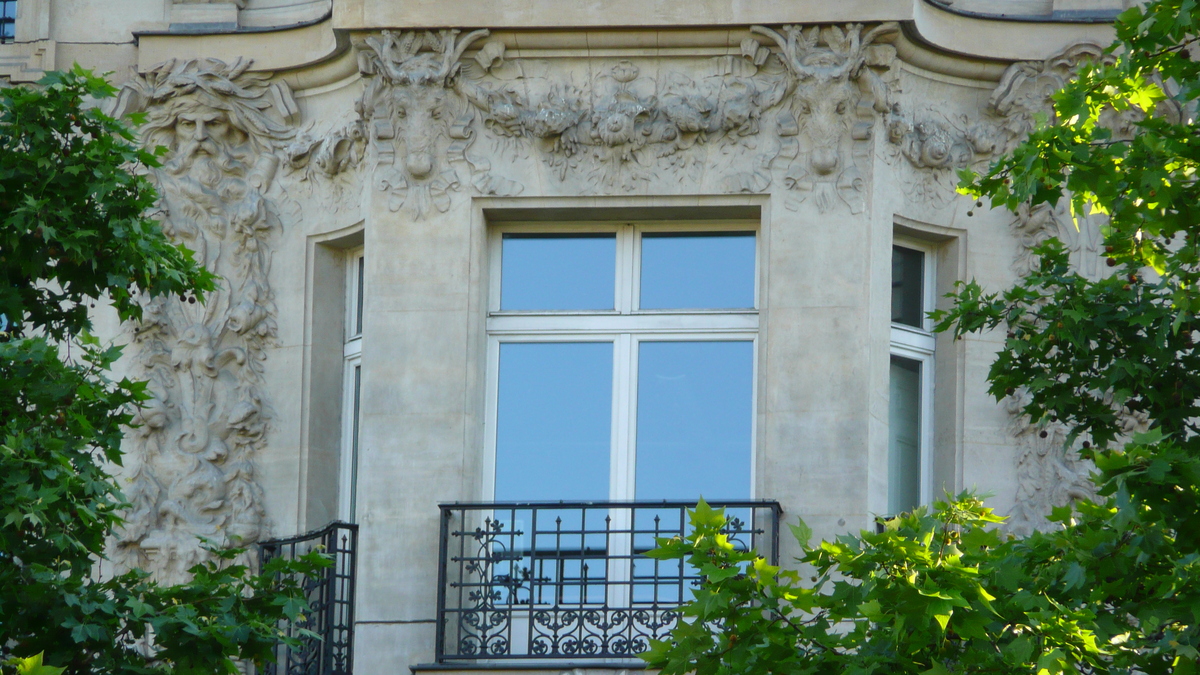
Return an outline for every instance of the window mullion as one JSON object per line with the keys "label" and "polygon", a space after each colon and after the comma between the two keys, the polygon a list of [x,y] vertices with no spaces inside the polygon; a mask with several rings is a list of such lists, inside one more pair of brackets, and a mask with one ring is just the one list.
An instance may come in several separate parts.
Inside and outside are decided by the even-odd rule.
{"label": "window mullion", "polygon": [[630,225],[621,225],[618,230],[616,271],[617,277],[615,285],[617,292],[615,309],[620,313],[627,314],[633,311],[634,301],[636,261],[634,228]]}
{"label": "window mullion", "polygon": [[613,427],[610,484],[610,498],[618,500],[633,499],[634,458],[633,453],[636,407],[635,376],[636,370],[636,343],[628,333],[617,336],[614,347]]}
{"label": "window mullion", "polygon": [[[636,424],[636,373],[637,343],[628,332],[617,336],[614,351],[614,425],[610,495],[613,500],[628,500],[634,498],[635,459],[633,453]],[[611,525],[614,534],[609,541],[608,579],[610,583],[606,595],[606,602],[612,607],[628,607],[631,599],[628,583],[632,572],[630,558],[632,550],[632,539],[629,531],[632,525],[631,510],[618,508],[610,511]]]}
{"label": "window mullion", "polygon": [[933,356],[929,354],[922,361],[920,385],[921,389],[920,398],[920,440],[921,448],[919,470],[921,474],[920,487],[921,500],[923,504],[930,504],[934,501],[933,488],[934,409],[933,405],[935,384]]}

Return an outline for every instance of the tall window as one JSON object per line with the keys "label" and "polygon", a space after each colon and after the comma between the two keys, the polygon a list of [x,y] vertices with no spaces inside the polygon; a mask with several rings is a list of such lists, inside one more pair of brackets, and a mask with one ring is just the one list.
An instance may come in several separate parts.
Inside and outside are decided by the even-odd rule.
{"label": "tall window", "polygon": [[9,43],[13,42],[15,38],[15,27],[17,0],[0,0],[0,44]]}
{"label": "tall window", "polygon": [[935,340],[931,331],[932,323],[925,315],[933,306],[933,268],[930,251],[914,242],[899,241],[893,246],[892,263],[890,383],[888,476],[888,510],[891,515],[905,512],[930,501],[932,439],[933,357]]}
{"label": "tall window", "polygon": [[359,444],[359,425],[361,394],[361,358],[365,273],[365,259],[362,249],[347,255],[346,278],[346,309],[343,352],[344,357],[342,449],[341,456],[339,500],[339,518],[349,522],[356,522],[356,499]]}
{"label": "tall window", "polygon": [[492,232],[492,278],[489,319],[489,488],[496,501],[584,500],[741,499],[751,497],[754,369],[758,322],[756,295],[757,240],[754,229],[726,224],[501,227]]}

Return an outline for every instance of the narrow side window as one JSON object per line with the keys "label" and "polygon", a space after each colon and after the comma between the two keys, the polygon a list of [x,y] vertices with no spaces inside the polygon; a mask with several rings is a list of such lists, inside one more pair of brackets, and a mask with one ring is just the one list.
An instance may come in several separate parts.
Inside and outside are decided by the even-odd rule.
{"label": "narrow side window", "polygon": [[891,278],[891,331],[889,384],[888,488],[887,509],[891,515],[909,511],[931,501],[933,402],[934,375],[933,371],[935,339],[931,331],[932,326],[926,314],[931,308],[933,284],[932,256],[927,248],[899,241],[893,248]]}
{"label": "narrow side window", "polygon": [[346,275],[346,312],[343,351],[344,364],[342,409],[343,415],[339,489],[339,519],[349,522],[356,522],[357,483],[359,446],[359,423],[361,404],[361,383],[362,377],[361,362],[365,296],[365,256],[360,249],[347,254]]}

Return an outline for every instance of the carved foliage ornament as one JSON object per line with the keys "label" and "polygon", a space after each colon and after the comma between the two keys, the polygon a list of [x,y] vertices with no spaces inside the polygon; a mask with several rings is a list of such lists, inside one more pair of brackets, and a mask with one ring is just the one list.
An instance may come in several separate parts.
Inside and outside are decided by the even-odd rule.
{"label": "carved foliage ornament", "polygon": [[893,161],[902,156],[913,168],[922,171],[905,193],[940,206],[950,202],[958,181],[956,170],[968,167],[979,167],[996,156],[1008,153],[1032,131],[1038,115],[1053,116],[1051,95],[1065,84],[1085,62],[1111,59],[1100,46],[1081,42],[1044,61],[1017,62],[1007,68],[988,100],[985,110],[979,116],[953,115],[928,107],[905,111],[895,103],[886,118],[889,146],[886,158]]}
{"label": "carved foliage ornament", "polygon": [[266,533],[262,491],[255,475],[255,455],[264,446],[270,407],[264,383],[265,348],[276,335],[275,307],[268,279],[271,239],[281,226],[267,197],[279,162],[277,149],[293,135],[291,119],[297,109],[287,86],[247,72],[248,60],[229,64],[209,59],[168,62],[131,78],[118,99],[116,114],[144,110],[148,119],[142,131],[145,144],[169,148],[162,167],[152,174],[162,192],[163,228],[169,237],[194,251],[196,257],[219,277],[218,288],[201,304],[192,299],[158,298],[146,304],[142,321],[133,327],[133,355],[155,398],[136,414],[125,495],[133,506],[114,545],[114,559],[120,566],[145,568],[166,584],[184,580],[188,569],[205,558],[201,539],[219,546],[251,544]]}
{"label": "carved foliage ornament", "polygon": [[[774,41],[781,51],[778,55],[751,36],[742,42],[740,57],[718,57],[714,74],[700,82],[680,72],[659,72],[649,78],[629,59],[599,69],[581,86],[567,78],[540,76],[494,77],[495,71],[507,67],[501,42],[486,42],[471,61],[461,56],[489,31],[383,32],[359,43],[359,67],[367,83],[357,107],[364,135],[375,159],[375,185],[387,193],[393,211],[408,205],[419,218],[431,208],[448,210],[452,194],[464,185],[457,167],[467,166],[473,188],[484,194],[513,195],[524,190],[519,182],[492,172],[489,162],[470,153],[479,120],[494,142],[532,149],[561,181],[579,173],[585,189],[636,189],[639,184],[669,173],[698,180],[707,165],[720,173],[724,190],[758,192],[771,185],[773,165],[782,164],[796,203],[815,195],[815,203],[822,212],[844,202],[855,212],[862,211],[865,162],[876,115],[889,109],[887,87],[880,74],[894,60],[894,50],[887,44],[899,32],[896,23],[865,28],[862,24],[805,28],[786,25],[780,30],[757,26],[750,30]],[[324,138],[298,143],[288,156],[306,168],[314,151],[327,146]],[[330,159],[321,172],[330,177],[354,162]],[[512,70],[525,72],[523,59]],[[715,157],[704,146],[720,147]]]}
{"label": "carved foliage ornament", "polygon": [[[381,36],[367,38],[359,50],[359,69],[367,79],[366,88],[358,105],[358,113],[367,126],[369,139],[376,158],[376,186],[390,195],[389,207],[396,211],[409,202],[418,216],[425,214],[431,205],[444,213],[449,207],[451,192],[461,188],[461,180],[452,163],[461,160],[471,162],[477,188],[488,191],[487,162],[467,157],[466,153],[473,140],[472,124],[474,112],[456,87],[461,69],[460,59],[465,50],[489,31],[478,30],[461,37],[456,29],[437,32],[382,32]],[[492,182],[492,194],[516,194],[520,186]]]}
{"label": "carved foliage ornament", "polygon": [[750,31],[770,37],[781,48],[781,57],[794,79],[794,87],[781,118],[780,135],[795,137],[796,141],[788,143],[781,155],[796,157],[787,170],[786,184],[803,194],[814,193],[820,212],[831,209],[834,195],[849,206],[854,214],[865,208],[863,170],[870,147],[854,143],[871,139],[876,114],[889,110],[889,97],[887,85],[872,68],[889,65],[896,54],[887,43],[900,32],[897,23],[884,23],[865,30],[862,24],[805,28],[798,26],[785,26],[782,33],[760,26],[753,26]]}

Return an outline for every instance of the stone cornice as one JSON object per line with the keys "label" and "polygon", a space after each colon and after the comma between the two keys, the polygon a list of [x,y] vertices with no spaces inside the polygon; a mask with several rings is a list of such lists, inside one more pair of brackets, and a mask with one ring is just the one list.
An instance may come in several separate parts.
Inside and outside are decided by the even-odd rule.
{"label": "stone cornice", "polygon": [[[920,0],[914,0],[901,24],[904,33],[894,42],[900,59],[933,73],[995,83],[1013,61],[1041,61],[1080,41],[1106,45],[1113,38],[1110,24],[1034,22],[983,18],[951,12]],[[325,86],[354,74],[353,59],[346,54],[353,37],[365,37],[375,30],[343,30],[336,18],[338,3],[333,18],[285,29],[251,30],[214,34],[165,32],[139,33],[138,70],[142,72],[169,58],[235,58],[241,55],[254,60],[253,70],[288,73],[296,90]],[[606,58],[722,56],[738,54],[741,42],[751,35],[749,22],[738,26],[682,28],[599,28],[519,29],[491,28],[490,41],[503,44],[510,58]],[[823,23],[820,12],[810,14],[792,9],[791,16],[804,15],[804,24]],[[876,2],[872,20],[888,19],[894,12],[882,11]]]}

